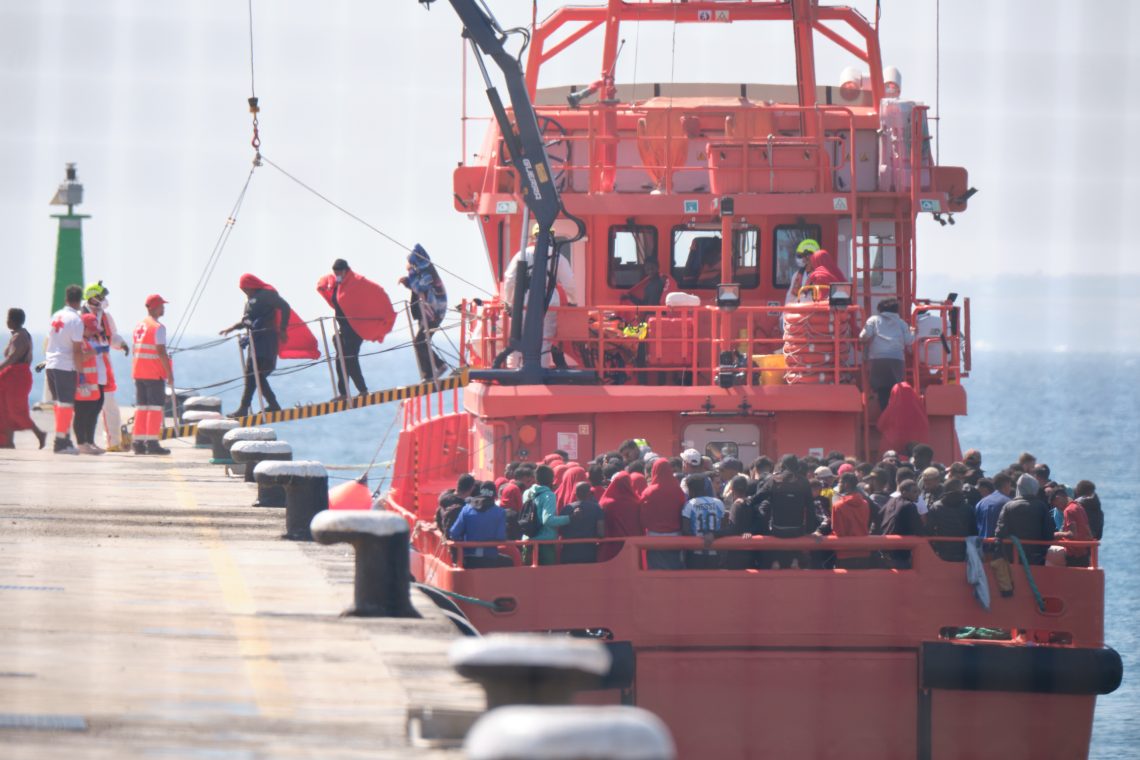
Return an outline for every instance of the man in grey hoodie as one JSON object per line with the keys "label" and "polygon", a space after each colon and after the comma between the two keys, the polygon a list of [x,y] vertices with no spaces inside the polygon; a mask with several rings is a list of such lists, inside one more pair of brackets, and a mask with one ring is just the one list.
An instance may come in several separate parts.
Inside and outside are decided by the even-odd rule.
{"label": "man in grey hoodie", "polygon": [[868,319],[859,336],[860,341],[866,348],[869,372],[869,384],[877,395],[881,410],[886,408],[892,388],[905,377],[905,354],[911,350],[914,340],[914,333],[898,314],[899,304],[897,298],[885,298],[876,305],[878,313]]}
{"label": "man in grey hoodie", "polygon": [[[1014,536],[1023,541],[1052,541],[1055,526],[1047,506],[1036,496],[1040,486],[1034,476],[1027,473],[1020,476],[1016,484],[1016,497],[1003,505],[997,521],[996,535],[1000,540]],[[1048,545],[1026,545],[1025,550],[1028,561],[1032,564],[1043,564]]]}

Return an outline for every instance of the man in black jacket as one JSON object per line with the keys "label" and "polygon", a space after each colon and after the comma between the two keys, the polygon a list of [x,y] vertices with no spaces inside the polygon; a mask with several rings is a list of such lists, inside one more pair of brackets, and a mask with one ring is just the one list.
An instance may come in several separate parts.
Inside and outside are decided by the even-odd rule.
{"label": "man in black jacket", "polygon": [[[977,528],[974,510],[963,492],[962,482],[955,478],[950,478],[942,485],[942,496],[930,508],[926,516],[926,533],[931,536],[946,537],[965,537],[977,534]],[[933,549],[943,560],[960,562],[965,560],[965,544],[958,542],[933,542]]]}
{"label": "man in black jacket", "polygon": [[[813,532],[820,525],[812,512],[813,499],[809,483],[800,473],[800,462],[794,454],[786,454],[780,461],[778,471],[769,478],[752,499],[758,506],[758,524],[764,534],[780,538],[793,538],[803,536]],[[803,558],[799,552],[769,552],[762,561],[774,569],[803,566]]]}
{"label": "man in black jacket", "polygon": [[1074,489],[1075,500],[1084,507],[1088,518],[1090,529],[1094,537],[1098,541],[1102,539],[1104,520],[1104,516],[1100,500],[1096,493],[1096,487],[1093,482],[1086,480],[1081,480],[1076,485]]}
{"label": "man in black jacket", "polygon": [[[1039,486],[1035,477],[1027,473],[1021,475],[1017,481],[1015,498],[1003,505],[997,521],[996,536],[1000,539],[1015,536],[1023,541],[1052,541],[1055,526],[1047,505],[1037,497]],[[1032,564],[1042,564],[1048,547],[1044,545],[1026,545],[1025,550],[1028,561]]]}
{"label": "man in black jacket", "polygon": [[[917,536],[923,534],[923,523],[917,507],[916,500],[919,494],[919,489],[916,481],[907,479],[898,484],[899,495],[890,498],[883,509],[881,517],[881,535]],[[899,569],[908,569],[911,565],[910,551],[897,551],[886,553],[887,566]]]}

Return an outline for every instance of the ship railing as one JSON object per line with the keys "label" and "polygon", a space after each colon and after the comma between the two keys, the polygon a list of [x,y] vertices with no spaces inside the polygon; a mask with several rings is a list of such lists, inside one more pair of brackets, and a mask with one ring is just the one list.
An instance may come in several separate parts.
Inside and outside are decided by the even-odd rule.
{"label": "ship railing", "polygon": [[[443,541],[442,548],[455,550],[452,554],[452,565],[463,568],[465,548],[496,548],[516,566],[538,567],[540,563],[537,547],[552,546],[557,549],[573,545],[592,545],[600,548],[605,545],[622,544],[623,550],[610,559],[584,564],[605,564],[612,561],[622,562],[622,555],[635,558],[640,570],[653,570],[646,561],[645,552],[715,551],[719,553],[736,552],[771,554],[840,555],[840,559],[885,558],[884,564],[871,563],[864,567],[846,568],[865,570],[920,570],[928,565],[965,564],[961,561],[942,559],[933,546],[963,546],[963,538],[924,536],[868,536],[854,537],[820,536],[812,534],[796,538],[779,538],[757,535],[720,537],[707,544],[701,536],[632,536],[599,538],[502,541]],[[1057,569],[1087,570],[1100,569],[1098,553],[1100,542],[1068,540],[1034,541],[1022,540],[1025,548],[1058,546],[1069,549],[1088,549],[1088,566],[1057,566]],[[1008,540],[983,539],[985,560],[993,559],[1003,552],[1014,567],[1023,564]],[[801,565],[800,569],[830,569]],[[1032,568],[1043,567],[1033,563]]]}
{"label": "ship railing", "polygon": [[912,359],[908,372],[914,388],[919,389],[931,384],[953,384],[968,376],[971,368],[970,301],[967,297],[961,308],[949,303],[920,303],[917,307],[911,324],[916,333]]}
{"label": "ship railing", "polygon": [[[537,107],[536,112],[544,129],[552,173],[565,192],[687,192],[713,194],[855,192],[858,152],[855,148],[856,118],[851,108],[833,105],[799,106],[792,105],[721,107],[708,105],[648,107],[642,105],[618,106],[591,104],[570,112],[558,107]],[[495,193],[517,192],[517,175],[501,153],[491,184]]]}
{"label": "ship railing", "polygon": [[[806,384],[861,384],[859,335],[863,314],[857,306],[831,308],[824,302],[783,306],[747,306],[728,311],[714,306],[681,307],[620,305],[587,307],[553,307],[558,327],[552,341],[566,357],[567,364],[596,369],[605,384],[708,386]],[[477,307],[463,306],[469,322],[464,358],[473,367],[488,367],[506,347],[511,325],[505,306],[497,300]],[[798,320],[800,327],[794,334],[780,330],[781,318]]]}

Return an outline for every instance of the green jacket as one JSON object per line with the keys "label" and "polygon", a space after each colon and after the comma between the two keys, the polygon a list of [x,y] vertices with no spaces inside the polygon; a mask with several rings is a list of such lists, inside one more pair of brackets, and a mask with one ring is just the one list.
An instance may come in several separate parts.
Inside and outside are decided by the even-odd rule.
{"label": "green jacket", "polygon": [[555,494],[548,486],[535,484],[523,496],[524,503],[531,496],[535,500],[541,525],[538,535],[527,537],[539,540],[552,540],[558,537],[557,528],[569,523],[569,516],[557,516],[557,502]]}

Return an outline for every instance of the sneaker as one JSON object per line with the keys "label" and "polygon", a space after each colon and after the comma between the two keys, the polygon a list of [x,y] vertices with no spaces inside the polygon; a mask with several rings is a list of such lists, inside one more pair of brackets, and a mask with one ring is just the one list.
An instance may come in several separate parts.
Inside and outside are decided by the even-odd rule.
{"label": "sneaker", "polygon": [[77,446],[78,453],[86,455],[100,455],[104,453],[103,450],[90,443],[82,443]]}
{"label": "sneaker", "polygon": [[57,454],[78,455],[79,451],[75,447],[69,437],[56,437],[54,443],[53,452]]}
{"label": "sneaker", "polygon": [[241,419],[249,415],[249,410],[244,408],[240,408],[226,416],[230,419]]}
{"label": "sneaker", "polygon": [[132,441],[132,450],[135,455],[144,455],[148,454],[145,442],[141,441]]}
{"label": "sneaker", "polygon": [[151,440],[146,442],[146,454],[153,455],[170,455],[172,450],[160,446],[158,441]]}
{"label": "sneaker", "polygon": [[280,412],[282,409],[279,404],[274,403],[269,405],[265,408],[265,412],[268,413]]}

